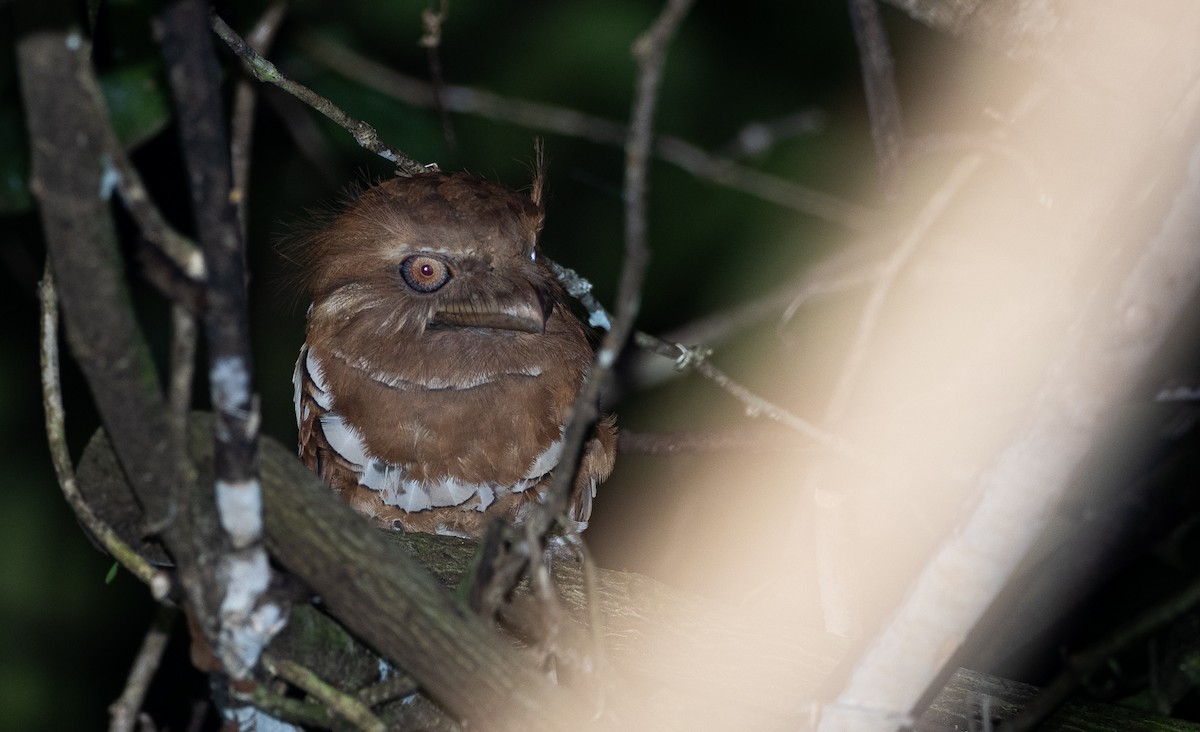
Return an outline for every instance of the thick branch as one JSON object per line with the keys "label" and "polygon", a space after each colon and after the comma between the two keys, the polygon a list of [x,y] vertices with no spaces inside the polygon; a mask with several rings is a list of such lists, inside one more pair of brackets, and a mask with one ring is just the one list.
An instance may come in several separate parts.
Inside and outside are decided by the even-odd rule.
{"label": "thick branch", "polygon": [[[245,260],[237,214],[231,197],[232,178],[220,87],[220,73],[207,28],[208,5],[201,0],[181,0],[172,4],[163,15],[163,48],[176,105],[196,227],[208,268],[205,325],[208,347],[211,398],[215,411],[215,496],[220,522],[231,546],[216,566],[222,594],[218,651],[224,665],[235,678],[245,677],[257,662],[263,647],[281,626],[287,612],[286,604],[265,597],[270,581],[270,571],[262,541],[262,503],[257,462],[259,413],[253,389]],[[218,536],[197,537],[219,545]],[[196,487],[207,491],[206,482]]]}
{"label": "thick branch", "polygon": [[107,116],[97,84],[89,66],[90,46],[78,29],[63,22],[48,28],[44,16],[53,6],[23,3],[13,9],[23,34],[17,45],[19,69],[32,153],[32,189],[38,199],[49,259],[60,288],[68,342],[80,363],[105,424],[115,431],[117,451],[134,484],[139,498],[151,516],[166,514],[164,484],[177,478],[176,447],[167,439],[161,392],[150,355],[133,315],[107,201],[101,198]]}

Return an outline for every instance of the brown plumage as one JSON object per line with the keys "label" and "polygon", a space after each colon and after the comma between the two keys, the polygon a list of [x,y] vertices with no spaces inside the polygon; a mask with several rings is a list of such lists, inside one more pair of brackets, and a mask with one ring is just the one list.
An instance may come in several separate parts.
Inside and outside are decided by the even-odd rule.
{"label": "brown plumage", "polygon": [[[478,536],[494,515],[519,523],[547,488],[558,457],[564,424],[593,354],[583,326],[570,312],[562,289],[538,258],[537,241],[544,215],[538,202],[500,185],[464,174],[429,174],[389,180],[366,190],[350,207],[308,238],[310,308],[307,335],[294,375],[301,460],[356,509],[380,525],[403,530]],[[587,525],[595,488],[613,469],[615,422],[608,416],[598,426],[586,448],[568,514],[577,530]]]}

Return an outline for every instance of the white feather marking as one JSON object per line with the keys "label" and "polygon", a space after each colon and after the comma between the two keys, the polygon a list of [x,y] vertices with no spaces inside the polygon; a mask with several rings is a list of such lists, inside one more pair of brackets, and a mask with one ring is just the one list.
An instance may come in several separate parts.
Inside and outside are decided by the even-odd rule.
{"label": "white feather marking", "polygon": [[553,443],[533,461],[531,466],[526,473],[526,477],[531,480],[539,478],[547,474],[559,463],[563,447],[562,439],[558,439]]}
{"label": "white feather marking", "polygon": [[[333,410],[333,399],[326,384],[322,363],[310,348],[304,347],[300,353],[294,377],[296,411],[298,424],[307,413],[301,414],[302,367],[312,382],[313,400],[327,412],[319,420],[329,446],[357,470],[359,484],[379,493],[382,503],[411,513],[435,508],[462,506],[467,510],[484,511],[496,501],[498,495],[523,492],[551,470],[561,460],[562,440],[557,440],[534,460],[526,477],[510,487],[481,483],[469,483],[450,477],[424,482],[407,478],[403,466],[390,465],[372,456],[368,451],[361,433]],[[389,386],[401,388],[462,389],[480,385],[502,375],[519,375],[535,377],[541,374],[541,367],[530,367],[511,373],[478,374],[472,378],[454,383],[435,377],[416,382],[404,380],[394,375],[368,371],[366,363],[360,359],[351,362],[340,352],[334,352],[336,357],[368,373],[371,378]],[[414,439],[428,431],[416,424]],[[474,498],[474,506],[464,506]]]}
{"label": "white feather marking", "polygon": [[495,492],[490,486],[483,486],[478,490],[479,500],[478,511],[484,511],[495,501]]}
{"label": "white feather marking", "polygon": [[[377,489],[384,504],[394,506],[409,513],[426,510],[434,507],[429,495],[422,484],[416,481],[404,480],[400,470],[392,468],[383,470],[382,474],[384,481],[381,487]],[[367,473],[364,473],[363,478],[368,478]]]}
{"label": "white feather marking", "polygon": [[472,538],[471,535],[451,529],[444,525],[438,525],[435,530],[436,535],[448,536],[452,536],[467,539]]}
{"label": "white feather marking", "polygon": [[345,423],[340,416],[335,413],[328,413],[320,418],[320,423],[326,439],[332,448],[340,455],[356,467],[361,469],[370,463],[362,437],[355,428]]}
{"label": "white feather marking", "polygon": [[293,373],[294,399],[294,403],[297,427],[302,424],[302,419],[307,419],[307,410],[302,416],[301,409],[301,396],[302,374],[301,370],[306,359],[308,349],[306,345],[301,347]]}
{"label": "white feather marking", "polygon": [[314,399],[323,410],[331,410],[333,400],[325,381],[323,366],[318,358],[311,349],[306,349],[305,362],[305,368],[315,387]]}
{"label": "white feather marking", "polygon": [[366,374],[369,378],[390,388],[405,390],[411,389],[444,390],[466,390],[493,382],[502,377],[511,376],[537,377],[543,373],[540,366],[523,367],[515,370],[486,371],[480,370],[453,378],[445,378],[439,375],[432,375],[422,378],[404,376],[379,370],[366,359],[350,357],[341,350],[334,350],[334,356],[351,367]]}

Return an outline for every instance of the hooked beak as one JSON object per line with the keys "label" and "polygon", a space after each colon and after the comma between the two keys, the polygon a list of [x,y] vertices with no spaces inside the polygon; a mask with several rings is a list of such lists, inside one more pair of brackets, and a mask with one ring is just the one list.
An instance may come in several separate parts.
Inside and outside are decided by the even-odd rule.
{"label": "hooked beak", "polygon": [[427,330],[455,328],[483,328],[540,334],[545,332],[545,325],[552,309],[552,303],[535,288],[531,287],[500,298],[482,297],[451,301],[440,305],[427,326]]}

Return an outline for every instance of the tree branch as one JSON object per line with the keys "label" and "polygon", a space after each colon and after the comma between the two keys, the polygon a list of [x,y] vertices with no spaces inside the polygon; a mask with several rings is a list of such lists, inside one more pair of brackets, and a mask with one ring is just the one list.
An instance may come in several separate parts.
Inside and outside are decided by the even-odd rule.
{"label": "tree branch", "polygon": [[[856,231],[871,231],[878,225],[878,212],[829,194],[738,164],[734,161],[708,152],[685,140],[668,135],[654,135],[654,155],[699,178],[734,189],[784,207],[821,218]],[[627,127],[614,121],[559,106],[504,96],[472,87],[447,85],[438,97],[448,111],[482,116],[539,130],[613,146],[623,146],[628,135]],[[371,88],[414,106],[433,107],[435,103],[434,91],[430,85],[372,61],[348,48],[313,33],[302,37],[302,44],[315,58],[334,70]]]}
{"label": "tree branch", "polygon": [[598,409],[600,393],[632,331],[640,308],[641,288],[649,257],[646,241],[646,198],[649,154],[652,142],[652,126],[667,46],[691,4],[691,0],[669,0],[652,27],[634,42],[633,52],[639,68],[626,147],[624,198],[625,202],[625,257],[618,285],[616,314],[600,345],[594,362],[573,405],[570,421],[564,433],[562,455],[545,502],[530,521],[531,529],[541,537],[566,509],[586,439],[599,415]]}
{"label": "tree branch", "polygon": [[165,573],[153,567],[120,538],[116,531],[95,514],[79,492],[66,443],[64,410],[61,391],[58,342],[58,295],[51,270],[47,267],[40,287],[41,311],[41,377],[46,423],[47,440],[58,481],[66,499],[80,521],[112,557],[149,587],[156,598],[165,598],[170,588],[170,579]]}
{"label": "tree branch", "polygon": [[905,143],[902,122],[902,111],[896,86],[893,63],[877,0],[848,0],[851,22],[858,49],[868,110],[871,120],[871,131],[876,153],[877,167],[882,188],[888,196],[893,196],[898,192],[904,159],[903,148]]}
{"label": "tree branch", "polygon": [[382,141],[373,127],[365,122],[351,117],[330,101],[304,86],[289,79],[272,64],[259,54],[227,25],[219,16],[213,14],[210,19],[213,30],[245,64],[247,68],[258,80],[276,85],[318,111],[349,132],[360,146],[395,164],[404,175],[413,175],[437,170],[436,165],[426,166]]}
{"label": "tree branch", "polygon": [[[290,658],[296,635],[314,638],[326,660],[297,657],[326,679],[350,678],[336,666],[339,656],[326,650],[356,641],[330,639],[330,629],[305,631],[307,622],[328,623],[327,613],[409,675],[452,715],[487,728],[574,729],[593,711],[589,703],[568,689],[551,687],[527,657],[451,596],[449,589],[459,584],[475,551],[475,543],[451,537],[381,531],[369,527],[296,459],[293,450],[266,436],[260,443],[267,543],[272,555],[320,598],[321,613],[299,606],[289,627],[269,649]],[[643,692],[656,694],[684,726],[695,725],[719,708],[747,719],[776,719],[798,713],[804,698],[815,695],[848,646],[845,640],[791,624],[764,624],[752,608],[727,607],[673,589],[642,575],[597,569],[596,591],[589,597],[580,565],[558,560],[553,565],[556,586],[572,633],[586,638],[589,600],[598,608],[606,655],[623,682],[621,688],[634,693],[610,695],[604,711],[606,723],[652,729],[657,712],[636,701]],[[132,500],[105,434],[98,434],[89,444],[79,464],[80,490],[101,516],[121,513]],[[211,479],[212,417],[195,412],[190,421],[191,450],[201,481]],[[521,608],[504,609],[509,621],[519,626]]]}
{"label": "tree branch", "polygon": [[[208,268],[205,328],[208,346],[211,399],[216,413],[215,494],[218,517],[230,546],[215,561],[221,596],[217,653],[233,678],[244,678],[257,663],[261,650],[286,621],[287,605],[266,595],[271,575],[262,539],[262,502],[257,460],[259,416],[257,398],[253,390],[245,259],[236,211],[231,198],[232,182],[217,62],[207,30],[208,5],[202,0],[179,0],[169,5],[162,18],[163,48],[178,114],[183,153],[188,172],[194,217]],[[216,536],[196,537],[221,545]]]}

